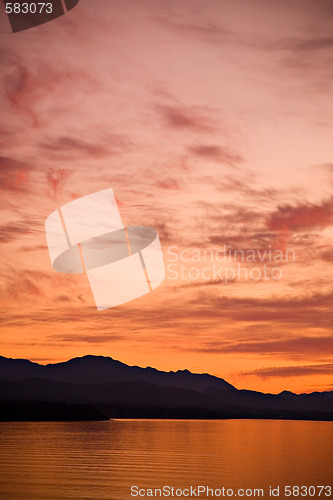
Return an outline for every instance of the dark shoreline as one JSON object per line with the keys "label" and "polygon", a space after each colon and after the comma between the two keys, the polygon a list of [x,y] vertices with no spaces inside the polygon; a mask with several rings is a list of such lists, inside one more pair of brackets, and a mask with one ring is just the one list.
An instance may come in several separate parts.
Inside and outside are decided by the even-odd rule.
{"label": "dark shoreline", "polygon": [[65,422],[76,421],[98,421],[109,420],[109,418],[94,405],[82,404],[72,404],[48,402],[20,401],[5,401],[0,403],[0,422],[52,422],[61,421]]}
{"label": "dark shoreline", "polygon": [[329,412],[272,411],[267,409],[248,411],[209,411],[199,408],[175,408],[171,409],[161,408],[118,407],[106,405],[72,404],[53,402],[27,401],[2,401],[0,405],[0,422],[55,422],[106,421],[114,419],[125,419],[180,420],[282,420],[309,421],[333,421],[333,414]]}

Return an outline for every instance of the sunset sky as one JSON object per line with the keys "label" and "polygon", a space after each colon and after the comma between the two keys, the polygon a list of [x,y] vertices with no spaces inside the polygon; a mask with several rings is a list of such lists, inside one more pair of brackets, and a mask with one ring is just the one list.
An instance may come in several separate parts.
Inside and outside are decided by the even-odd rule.
{"label": "sunset sky", "polygon": [[[333,390],[333,41],[333,6],[331,0],[168,0],[82,0],[71,12],[45,25],[13,34],[1,3],[0,35],[1,71],[0,77],[1,301],[0,355],[28,359],[45,364],[88,354],[110,356],[131,365],[150,366],[163,370],[187,369],[221,376],[237,387],[276,393],[286,389],[298,392]],[[51,212],[74,199],[106,188],[113,188],[124,224],[152,226],[159,232],[167,272],[165,282],[150,294],[122,306],[97,312],[86,275],[61,274],[53,270],[46,245],[44,221]],[[226,283],[222,276],[202,272],[203,267],[231,265],[203,259],[225,249],[255,252],[262,257],[265,252],[293,252],[296,258],[280,263],[268,262],[240,263],[246,268],[279,268],[279,279],[232,279]]]}

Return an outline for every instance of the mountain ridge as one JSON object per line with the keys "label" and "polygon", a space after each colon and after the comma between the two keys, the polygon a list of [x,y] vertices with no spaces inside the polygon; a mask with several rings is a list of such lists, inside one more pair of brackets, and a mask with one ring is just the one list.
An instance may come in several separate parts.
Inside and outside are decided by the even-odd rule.
{"label": "mountain ridge", "polygon": [[[59,363],[43,365],[26,360],[0,357],[0,421],[8,417],[7,407],[14,408],[13,420],[25,418],[25,407],[30,415],[34,403],[39,405],[38,415],[42,414],[44,404],[46,418],[50,419],[50,407],[59,408],[58,414],[78,415],[78,404],[86,407],[84,418],[96,408],[96,418],[102,414],[109,418],[230,418],[333,420],[333,392],[299,394],[283,391],[279,394],[273,394],[236,388],[223,379],[207,374],[198,374],[185,370],[165,372],[149,367],[129,366],[110,357],[87,355]],[[64,410],[63,404],[73,406],[72,410]]]}
{"label": "mountain ridge", "polygon": [[[152,381],[152,376],[154,383],[164,386],[168,385],[196,390],[204,390],[208,387],[213,386],[217,386],[226,390],[237,390],[236,388],[221,378],[205,373],[199,374],[193,373],[186,369],[182,370],[165,372],[149,366],[145,368],[136,365],[130,366],[123,363],[110,357],[102,356],[87,355],[80,357],[76,357],[64,362],[43,365],[23,359],[7,358],[0,355],[0,378],[17,381],[26,379],[28,376],[43,375],[43,378],[65,382],[82,382],[86,384],[91,384],[112,381],[121,381],[138,379],[148,381]],[[14,364],[21,369],[14,371]],[[12,372],[8,373],[9,364]],[[96,371],[88,373],[89,369]]]}

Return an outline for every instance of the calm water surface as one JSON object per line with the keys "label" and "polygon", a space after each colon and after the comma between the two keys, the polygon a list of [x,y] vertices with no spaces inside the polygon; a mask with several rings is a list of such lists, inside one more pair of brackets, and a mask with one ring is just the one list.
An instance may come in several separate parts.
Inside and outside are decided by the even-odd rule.
{"label": "calm water surface", "polygon": [[269,498],[268,491],[270,485],[332,485],[333,475],[333,422],[319,422],[235,420],[225,421],[167,421],[145,420],[117,420],[106,422],[65,423],[0,423],[0,499],[109,499],[116,500],[131,499],[130,487],[135,484],[143,488],[158,488],[167,485],[181,488],[206,484],[213,488],[265,488],[265,498]]}

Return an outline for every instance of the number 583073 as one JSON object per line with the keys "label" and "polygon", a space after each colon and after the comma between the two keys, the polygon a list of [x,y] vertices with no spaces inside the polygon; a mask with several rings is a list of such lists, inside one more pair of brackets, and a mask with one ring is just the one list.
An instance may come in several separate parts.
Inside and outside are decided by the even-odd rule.
{"label": "number 583073", "polygon": [[30,3],[26,2],[22,3],[16,2],[14,3],[6,2],[6,13],[9,14],[36,14],[36,13],[40,14],[42,13],[51,14],[53,6],[52,3],[40,3],[42,2],[34,3],[35,2]]}

